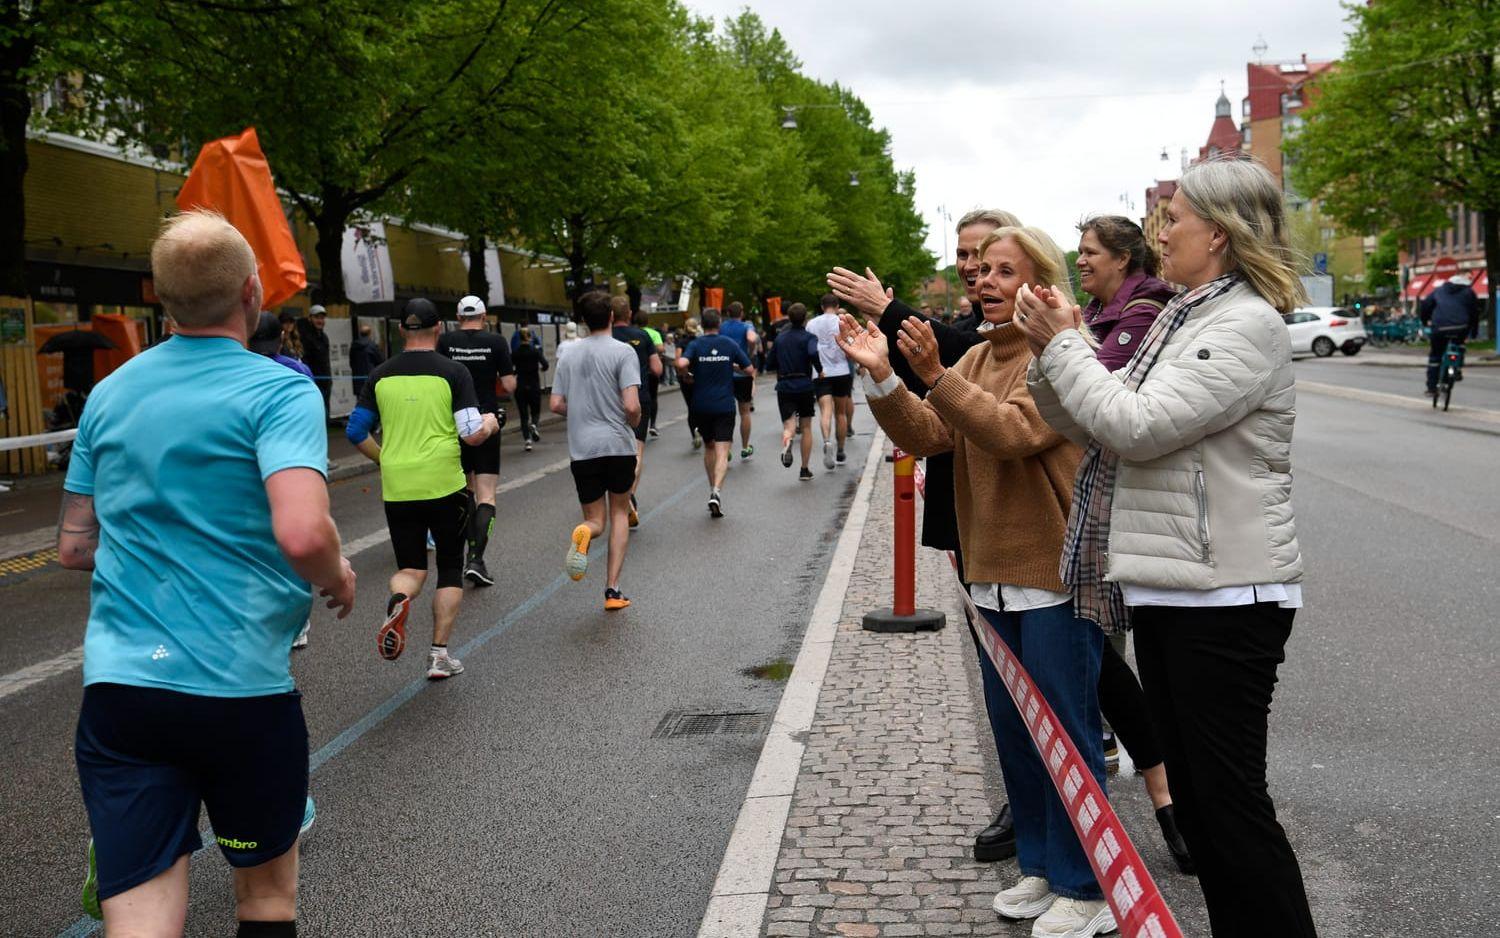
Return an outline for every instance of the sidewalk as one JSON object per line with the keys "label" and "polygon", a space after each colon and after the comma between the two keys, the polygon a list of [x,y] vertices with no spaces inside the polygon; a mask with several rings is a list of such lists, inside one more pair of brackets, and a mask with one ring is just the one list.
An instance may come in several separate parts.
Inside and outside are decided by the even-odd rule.
{"label": "sidewalk", "polygon": [[[1029,936],[1032,924],[1002,921],[991,908],[995,893],[1020,877],[1014,860],[980,864],[972,859],[973,837],[990,822],[1004,799],[977,672],[976,651],[957,598],[955,577],[945,555],[922,547],[917,554],[918,605],[947,613],[947,627],[936,632],[886,635],[862,630],[862,613],[891,602],[892,466],[882,461],[873,486],[870,506],[790,805],[760,935],[773,936]],[[1142,784],[1122,751],[1121,771],[1109,779],[1110,797],[1187,935],[1208,933],[1196,880],[1173,873]]]}

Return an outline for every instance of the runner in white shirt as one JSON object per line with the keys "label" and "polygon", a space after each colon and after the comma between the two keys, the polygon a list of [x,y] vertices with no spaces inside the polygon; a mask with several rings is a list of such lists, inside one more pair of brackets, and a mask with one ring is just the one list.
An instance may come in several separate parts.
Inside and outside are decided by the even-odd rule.
{"label": "runner in white shirt", "polygon": [[839,329],[838,298],[828,293],[820,300],[821,314],[807,323],[806,329],[817,338],[823,376],[815,382],[823,441],[823,459],[825,470],[845,463],[845,442],[848,431],[848,420],[852,407],[852,375],[850,365],[838,343]]}

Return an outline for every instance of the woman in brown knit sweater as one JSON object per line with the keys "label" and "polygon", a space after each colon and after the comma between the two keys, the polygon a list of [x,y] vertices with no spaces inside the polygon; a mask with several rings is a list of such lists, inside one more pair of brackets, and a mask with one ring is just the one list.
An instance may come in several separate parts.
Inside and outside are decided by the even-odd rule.
{"label": "woman in brown knit sweater", "polygon": [[[953,451],[956,506],[964,576],[976,605],[1032,676],[1102,787],[1106,780],[1097,692],[1103,637],[1098,625],[1074,617],[1071,597],[1059,578],[1058,567],[1080,450],[1045,424],[1026,386],[1026,370],[1031,357],[1024,337],[1012,323],[1016,292],[1023,283],[1068,283],[1062,251],[1037,228],[1004,227],[980,243],[983,342],[969,350],[952,369],[941,366],[931,327],[915,317],[904,322],[897,346],[930,391],[925,400],[913,395],[893,374],[885,335],[846,316],[840,338],[848,358],[867,368],[866,394],[877,421],[898,447],[917,456]],[[991,722],[1015,822],[1021,881],[998,894],[993,905],[1000,915],[1016,919],[1038,917],[1033,936],[1089,936],[1114,931],[1115,923],[1068,818],[1018,713],[1009,706],[991,711]]]}

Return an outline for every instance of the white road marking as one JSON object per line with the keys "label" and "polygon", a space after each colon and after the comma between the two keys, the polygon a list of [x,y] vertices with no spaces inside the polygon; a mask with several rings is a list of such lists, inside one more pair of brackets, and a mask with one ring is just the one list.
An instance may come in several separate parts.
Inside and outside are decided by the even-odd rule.
{"label": "white road marking", "polygon": [[871,444],[863,474],[829,565],[829,572],[815,605],[799,654],[758,762],[723,859],[697,938],[751,938],[760,934],[805,743],[797,736],[810,729],[837,633],[845,599],[868,514],[873,483],[885,451],[885,434],[877,430]]}
{"label": "white road marking", "polygon": [[[1387,392],[1382,392],[1303,380],[1297,380],[1297,389],[1329,396],[1426,412],[1438,415],[1445,413],[1432,407],[1431,398],[1419,398]],[[1500,423],[1500,411],[1474,407],[1453,406],[1446,413],[1453,416],[1459,416]]]}

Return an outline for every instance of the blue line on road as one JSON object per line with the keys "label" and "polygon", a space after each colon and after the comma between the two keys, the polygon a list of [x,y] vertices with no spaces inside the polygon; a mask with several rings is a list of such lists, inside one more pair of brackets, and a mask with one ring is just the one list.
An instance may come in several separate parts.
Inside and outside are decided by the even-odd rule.
{"label": "blue line on road", "polygon": [[[323,765],[340,754],[432,683],[424,676],[409,683],[312,754],[309,760],[309,774],[315,772]],[[554,580],[507,613],[497,624],[476,636],[457,650],[461,659],[507,631],[516,623],[541,606],[570,580],[565,574],[559,574]],[[649,521],[676,504],[694,490],[703,487],[703,480],[694,479],[642,516],[644,521]],[[85,915],[59,934],[56,938],[84,938],[95,933],[101,923]],[[194,853],[205,851],[213,842],[212,837],[204,834],[204,846]]]}

